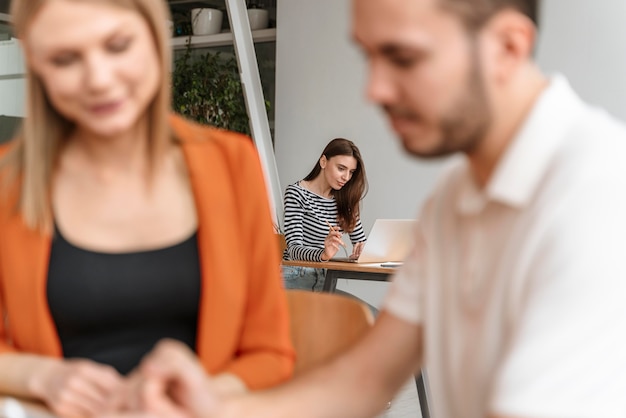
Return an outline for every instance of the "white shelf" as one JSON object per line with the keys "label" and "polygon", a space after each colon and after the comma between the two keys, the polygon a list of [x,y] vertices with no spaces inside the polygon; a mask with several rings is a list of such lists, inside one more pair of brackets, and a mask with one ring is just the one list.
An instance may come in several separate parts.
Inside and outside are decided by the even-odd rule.
{"label": "white shelf", "polygon": [[[181,49],[185,48],[190,40],[191,46],[195,48],[210,47],[229,45],[233,44],[233,36],[232,32],[224,32],[213,35],[191,36],[185,36],[175,37],[171,39],[171,45],[173,49]],[[260,30],[252,31],[252,35],[254,42],[272,42],[276,40],[276,28],[269,28]]]}
{"label": "white shelf", "polygon": [[224,0],[168,0],[169,6],[179,6],[183,5],[183,6],[191,4],[195,6],[194,7],[202,5],[205,7],[220,7],[222,8],[226,6]]}

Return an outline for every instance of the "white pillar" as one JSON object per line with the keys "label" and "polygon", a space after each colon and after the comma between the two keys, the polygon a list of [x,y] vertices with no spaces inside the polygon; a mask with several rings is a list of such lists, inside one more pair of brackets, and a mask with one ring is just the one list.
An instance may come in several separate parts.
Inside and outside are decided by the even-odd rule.
{"label": "white pillar", "polygon": [[259,154],[264,171],[275,224],[278,228],[282,225],[283,211],[282,190],[280,185],[264,98],[253,41],[244,0],[226,0],[227,11],[234,40],[234,47],[237,58],[246,106],[250,120],[251,133]]}

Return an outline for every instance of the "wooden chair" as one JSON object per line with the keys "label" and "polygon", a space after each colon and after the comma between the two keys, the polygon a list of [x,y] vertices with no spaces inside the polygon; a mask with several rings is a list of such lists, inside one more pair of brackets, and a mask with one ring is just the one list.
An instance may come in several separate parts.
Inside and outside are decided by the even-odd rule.
{"label": "wooden chair", "polygon": [[[289,309],[292,340],[296,353],[295,375],[321,364],[352,345],[370,328],[374,321],[371,310],[364,303],[340,294],[328,293],[316,293],[302,290],[288,289],[286,291]],[[420,373],[415,377],[421,412],[423,418],[430,418],[428,398],[423,375]]]}
{"label": "wooden chair", "polygon": [[367,306],[363,303],[342,295],[326,293],[316,293],[308,291],[291,289],[286,291],[289,308],[292,339],[296,353],[295,375],[299,374],[328,360],[332,357],[350,346],[370,328],[374,321],[373,315]]}
{"label": "wooden chair", "polygon": [[286,243],[285,236],[282,234],[275,234],[276,236],[277,241],[278,245],[280,251],[279,260],[282,261],[283,253],[286,248]]}

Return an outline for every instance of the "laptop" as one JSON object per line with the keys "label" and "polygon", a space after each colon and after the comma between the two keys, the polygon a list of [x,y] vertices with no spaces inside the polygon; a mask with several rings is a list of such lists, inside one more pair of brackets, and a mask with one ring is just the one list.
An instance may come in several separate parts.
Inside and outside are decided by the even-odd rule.
{"label": "laptop", "polygon": [[414,219],[376,219],[368,236],[359,258],[357,259],[350,259],[347,257],[334,257],[329,261],[336,261],[360,263],[401,263],[409,252],[417,221]]}

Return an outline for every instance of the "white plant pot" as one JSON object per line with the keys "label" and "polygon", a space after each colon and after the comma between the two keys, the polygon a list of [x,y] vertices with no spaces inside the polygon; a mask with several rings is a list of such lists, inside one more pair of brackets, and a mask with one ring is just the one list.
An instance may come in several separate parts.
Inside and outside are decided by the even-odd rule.
{"label": "white plant pot", "polygon": [[267,28],[269,23],[269,15],[268,10],[264,9],[248,9],[247,12],[251,30],[257,30]]}
{"label": "white plant pot", "polygon": [[208,35],[220,33],[222,25],[223,12],[217,9],[209,8],[195,8],[191,10],[191,18],[193,35]]}

